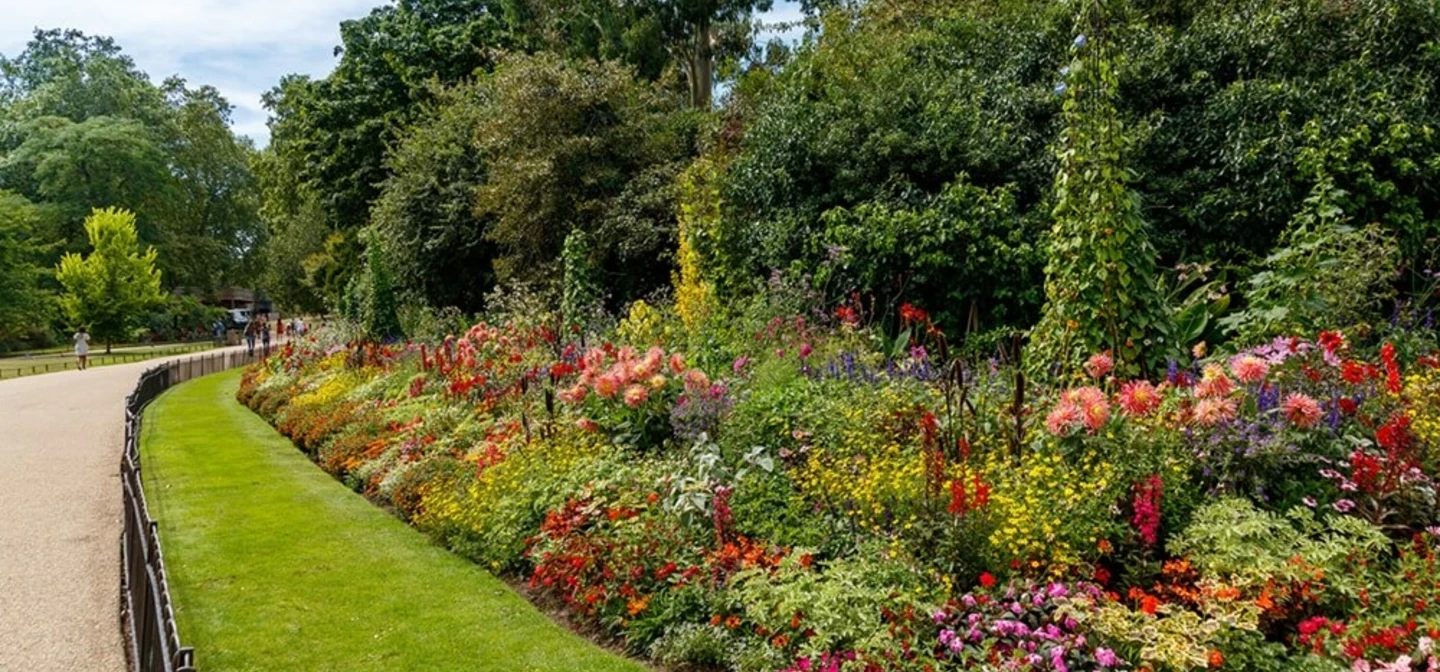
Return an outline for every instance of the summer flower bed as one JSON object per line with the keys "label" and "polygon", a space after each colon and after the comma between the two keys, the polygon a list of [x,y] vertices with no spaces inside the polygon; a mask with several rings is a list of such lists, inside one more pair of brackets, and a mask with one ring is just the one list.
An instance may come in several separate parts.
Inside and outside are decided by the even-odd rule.
{"label": "summer flower bed", "polygon": [[325,334],[292,344],[245,374],[238,398],[273,423],[324,468],[462,555],[528,582],[533,594],[594,632],[673,669],[760,670],[1440,670],[1440,577],[1435,475],[1440,466],[1440,372],[1430,330],[1300,334],[1243,350],[1178,362],[1152,380],[1117,380],[1108,355],[1099,352],[1074,374],[1030,375],[1054,384],[1027,383],[1003,360],[940,357],[947,347],[922,310],[906,306],[902,341],[889,340],[853,307],[783,310],[775,303],[707,331],[641,303],[607,334],[560,332],[540,318],[483,323],[439,343],[345,345]]}

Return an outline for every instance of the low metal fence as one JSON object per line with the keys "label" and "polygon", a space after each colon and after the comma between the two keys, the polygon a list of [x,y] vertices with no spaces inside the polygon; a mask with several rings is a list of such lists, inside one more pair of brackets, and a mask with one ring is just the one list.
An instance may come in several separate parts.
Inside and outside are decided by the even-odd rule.
{"label": "low metal fence", "polygon": [[121,462],[124,516],[124,526],[121,544],[122,562],[121,590],[124,627],[132,672],[194,672],[196,668],[194,650],[182,644],[177,630],[156,523],[149,515],[143,488],[139,447],[144,408],[169,387],[194,378],[252,363],[262,354],[258,350],[253,354],[242,351],[226,351],[163,363],[144,372],[126,401],[124,447]]}

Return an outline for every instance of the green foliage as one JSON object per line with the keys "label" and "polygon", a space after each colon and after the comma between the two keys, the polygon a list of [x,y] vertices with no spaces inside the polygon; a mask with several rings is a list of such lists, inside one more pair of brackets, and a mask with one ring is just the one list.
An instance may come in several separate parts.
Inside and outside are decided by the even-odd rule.
{"label": "green foliage", "polygon": [[56,271],[56,278],[65,291],[59,298],[60,306],[70,324],[75,327],[87,326],[95,337],[108,343],[129,338],[132,329],[142,323],[149,310],[163,303],[164,295],[161,291],[161,274],[156,268],[157,251],[152,247],[141,252],[137,235],[134,214],[114,208],[94,211],[85,221],[85,230],[93,251],[85,257],[69,252],[61,260]]}
{"label": "green foliage", "polygon": [[567,326],[582,326],[588,324],[603,298],[602,291],[595,276],[590,245],[586,232],[576,229],[566,237],[561,256],[563,284],[560,306],[562,318]]}
{"label": "green foliage", "polygon": [[1168,550],[1179,556],[1187,556],[1202,575],[1242,589],[1309,580],[1317,568],[1324,573],[1327,595],[1356,600],[1366,587],[1365,580],[1346,568],[1373,562],[1390,547],[1390,542],[1381,530],[1355,517],[1336,515],[1319,518],[1306,508],[1296,507],[1283,516],[1258,509],[1245,498],[1224,498],[1201,507],[1195,511],[1189,526],[1170,542]]}
{"label": "green foliage", "polygon": [[603,260],[604,278],[617,302],[627,301],[669,281],[675,215],[667,194],[693,147],[694,117],[679,111],[676,101],[641,83],[620,66],[608,63],[569,63],[553,55],[509,56],[484,83],[485,115],[475,132],[479,150],[491,164],[507,167],[492,173],[476,191],[476,215],[494,219],[487,236],[500,245],[504,255],[494,261],[499,281],[534,280],[560,271],[556,264],[566,236],[574,229],[595,233],[593,254]]}
{"label": "green foliage", "polygon": [[51,299],[42,284],[46,274],[41,262],[46,250],[38,242],[37,228],[42,218],[41,209],[19,195],[0,189],[0,344],[28,335],[45,327],[51,310]]}
{"label": "green foliage", "polygon": [[746,618],[774,632],[782,632],[794,614],[803,612],[808,627],[814,634],[799,643],[801,653],[807,656],[846,650],[887,650],[890,646],[882,614],[901,612],[911,608],[922,613],[944,599],[937,585],[899,562],[885,556],[883,548],[864,548],[854,556],[833,561],[826,565],[823,572],[801,566],[798,554],[787,557],[776,571],[762,570],[744,570],[733,578],[733,590]]}
{"label": "green foliage", "polygon": [[254,254],[263,235],[257,218],[254,179],[249,166],[250,145],[229,129],[231,106],[212,86],[189,88],[184,80],[172,76],[157,87],[111,39],[72,31],[37,31],[24,51],[12,59],[0,59],[0,185],[44,206],[52,213],[35,233],[45,242],[56,243],[53,253],[82,251],[86,243],[83,221],[94,208],[119,207],[135,212],[140,243],[165,249],[159,261],[168,285],[206,290],[247,280],[256,272]]}
{"label": "green foliage", "polygon": [[364,265],[360,273],[351,278],[347,296],[349,301],[347,315],[357,323],[364,337],[373,342],[385,342],[403,336],[398,314],[398,303],[387,259],[385,240],[371,230],[367,230],[363,235],[365,239]]}
{"label": "green foliage", "polygon": [[487,109],[484,94],[477,84],[467,82],[438,92],[434,103],[416,123],[408,127],[385,159],[390,174],[371,214],[375,227],[385,239],[400,295],[420,299],[434,306],[454,306],[469,312],[483,309],[483,296],[495,286],[495,274],[491,262],[497,254],[496,246],[486,238],[491,218],[477,216],[474,210],[475,189],[485,181],[487,163],[474,144],[475,134]]}
{"label": "green foliage", "polygon": [[[1331,153],[1319,148],[1310,153],[1316,183],[1304,205],[1282,235],[1276,249],[1263,262],[1262,270],[1248,279],[1247,309],[1226,318],[1222,324],[1247,342],[1256,342],[1287,333],[1316,333],[1324,328],[1349,327],[1372,321],[1394,295],[1401,258],[1397,235],[1378,224],[1358,228],[1351,226],[1342,208],[1349,198],[1336,184],[1326,165]],[[1307,130],[1318,136],[1318,126],[1311,124]]]}
{"label": "green foliage", "polygon": [[1045,284],[1046,302],[1042,318],[1032,331],[1030,361],[1033,369],[1041,372],[1057,362],[1066,373],[1091,353],[1111,352],[1122,373],[1158,370],[1175,350],[1169,311],[1159,291],[1155,251],[1148,239],[1148,229],[1141,216],[1139,195],[1130,188],[1131,169],[1126,160],[1129,142],[1114,102],[1118,85],[1109,35],[1099,33],[1105,30],[1105,11],[1100,1],[1086,1],[1077,22],[1076,54],[1065,82],[1064,130],[1056,149],[1059,166],[1055,180],[1055,202]]}
{"label": "green foliage", "polygon": [[852,209],[836,208],[821,215],[822,235],[810,244],[807,256],[817,259],[828,253],[834,263],[819,267],[814,281],[821,286],[860,287],[877,293],[883,302],[876,310],[890,315],[903,301],[936,308],[931,314],[943,324],[980,327],[982,314],[986,325],[1013,324],[1036,313],[1040,302],[1040,273],[1043,263],[1040,233],[1018,215],[1013,191],[1006,186],[988,190],[967,183],[963,174],[939,194],[913,208],[876,201],[862,204]]}

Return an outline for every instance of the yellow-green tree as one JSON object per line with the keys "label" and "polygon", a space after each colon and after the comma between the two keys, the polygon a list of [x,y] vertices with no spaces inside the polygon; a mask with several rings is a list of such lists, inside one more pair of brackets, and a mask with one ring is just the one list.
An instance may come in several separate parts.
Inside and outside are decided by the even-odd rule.
{"label": "yellow-green tree", "polygon": [[155,268],[156,252],[153,248],[140,251],[134,214],[121,208],[95,209],[83,224],[92,252],[84,257],[74,253],[67,253],[58,264],[56,276],[64,291],[59,300],[63,312],[72,325],[87,327],[96,339],[103,340],[108,351],[115,340],[124,340],[145,318],[149,310],[164,303],[160,272]]}

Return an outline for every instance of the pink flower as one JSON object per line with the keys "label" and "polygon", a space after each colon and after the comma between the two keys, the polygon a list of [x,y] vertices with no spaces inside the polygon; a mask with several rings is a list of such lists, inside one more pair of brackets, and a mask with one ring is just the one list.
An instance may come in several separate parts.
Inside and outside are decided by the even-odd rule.
{"label": "pink flower", "polygon": [[657,374],[649,378],[647,382],[650,388],[656,390],[664,388],[668,381],[665,375]]}
{"label": "pink flower", "polygon": [[595,421],[582,417],[576,421],[576,426],[585,431],[590,432],[594,432],[600,429],[599,425]]}
{"label": "pink flower", "polygon": [[578,403],[584,400],[587,395],[588,389],[582,384],[578,384],[574,386],[561,391],[556,395],[563,401],[569,403]]}
{"label": "pink flower", "polygon": [[801,359],[805,359],[809,357],[813,352],[812,346],[808,343],[803,343],[799,351],[799,355]]}
{"label": "pink flower", "polygon": [[626,405],[634,408],[644,403],[648,398],[648,390],[641,385],[635,384],[626,388],[624,394],[624,401]]}
{"label": "pink flower", "polygon": [[1227,397],[1234,389],[1233,383],[1224,371],[1223,367],[1217,363],[1212,363],[1204,366],[1201,382],[1196,385],[1195,390],[1196,396],[1204,398],[1219,397]]}
{"label": "pink flower", "polygon": [[1114,366],[1114,362],[1109,352],[1092,354],[1084,365],[1086,372],[1092,377],[1097,379],[1102,378],[1113,370]]}
{"label": "pink flower", "polygon": [[1096,649],[1095,653],[1095,657],[1097,664],[1104,668],[1110,668],[1117,667],[1124,664],[1117,654],[1110,649],[1101,647]]}
{"label": "pink flower", "polygon": [[1231,369],[1237,379],[1244,383],[1257,383],[1264,380],[1268,373],[1269,365],[1265,360],[1253,355],[1243,355],[1231,361]]}
{"label": "pink flower", "polygon": [[1306,428],[1313,426],[1321,419],[1322,413],[1319,403],[1314,399],[1302,393],[1292,393],[1286,397],[1283,403],[1283,410],[1288,421],[1297,427]]}
{"label": "pink flower", "polygon": [[599,348],[591,347],[582,358],[582,368],[589,372],[598,372],[604,367],[605,357],[604,351]]}
{"label": "pink flower", "polygon": [[612,371],[601,376],[596,380],[594,385],[596,393],[603,398],[612,398],[618,393],[622,385],[621,379],[616,373]]}
{"label": "pink flower", "polygon": [[672,353],[669,360],[669,365],[673,374],[680,374],[684,372],[686,367],[683,355],[679,353]]}
{"label": "pink flower", "polygon": [[687,390],[694,391],[698,391],[706,389],[710,387],[710,381],[703,371],[699,369],[693,368],[688,370],[683,374],[684,384]]}
{"label": "pink flower", "polygon": [[1119,394],[1119,404],[1125,414],[1133,416],[1144,416],[1158,408],[1161,402],[1159,394],[1153,384],[1145,380],[1129,381],[1123,385]]}
{"label": "pink flower", "polygon": [[1083,422],[1085,426],[1092,434],[1096,432],[1108,422],[1110,415],[1110,408],[1107,400],[1103,399],[1085,406]]}
{"label": "pink flower", "polygon": [[1213,426],[1232,419],[1237,415],[1237,403],[1232,399],[1205,398],[1198,402],[1193,409],[1194,418],[1200,425]]}
{"label": "pink flower", "polygon": [[1046,417],[1046,427],[1053,435],[1062,436],[1067,434],[1080,423],[1082,415],[1080,408],[1073,403],[1062,401]]}

